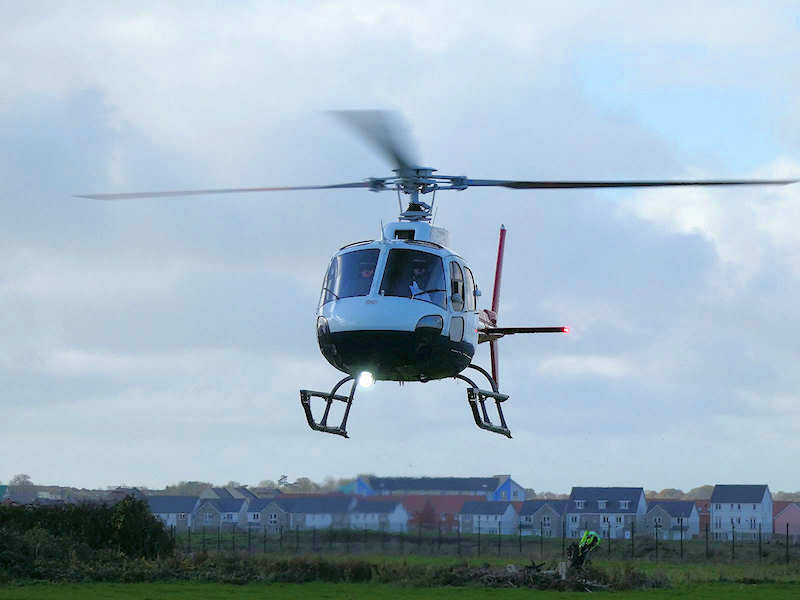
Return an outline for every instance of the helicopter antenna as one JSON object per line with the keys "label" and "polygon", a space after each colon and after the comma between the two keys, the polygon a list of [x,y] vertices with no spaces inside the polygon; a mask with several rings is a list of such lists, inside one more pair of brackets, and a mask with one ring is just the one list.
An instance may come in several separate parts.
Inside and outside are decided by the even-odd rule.
{"label": "helicopter antenna", "polygon": [[385,241],[386,238],[385,237],[384,227],[382,219],[380,220],[380,224],[381,240],[384,241]]}

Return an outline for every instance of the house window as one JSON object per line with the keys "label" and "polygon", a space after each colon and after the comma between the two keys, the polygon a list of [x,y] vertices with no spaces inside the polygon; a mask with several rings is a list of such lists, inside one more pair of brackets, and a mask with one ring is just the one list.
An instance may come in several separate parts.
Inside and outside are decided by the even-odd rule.
{"label": "house window", "polygon": [[551,525],[551,521],[549,516],[545,516],[542,520],[542,525],[545,526],[549,527]]}
{"label": "house window", "polygon": [[753,510],[757,510],[757,505],[755,504],[752,505]]}
{"label": "house window", "polygon": [[578,521],[578,517],[576,516],[571,516],[571,523],[577,523]]}
{"label": "house window", "polygon": [[208,521],[206,522],[213,521],[214,517],[214,513],[210,512],[207,512],[205,515],[205,520]]}
{"label": "house window", "polygon": [[577,509],[583,509],[584,507],[584,500],[576,500],[575,503]]}
{"label": "house window", "polygon": [[717,503],[716,505],[715,503],[715,508],[716,510],[720,510],[721,508],[721,504]]}
{"label": "house window", "polygon": [[260,520],[260,513],[253,513],[252,518],[252,520]]}
{"label": "house window", "polygon": [[609,517],[605,515],[602,518],[602,522],[607,524],[608,522],[609,524]]}
{"label": "house window", "polygon": [[620,502],[619,500],[620,508],[623,509],[628,509],[630,504],[630,501],[628,500],[621,500]]}
{"label": "house window", "polygon": [[607,501],[605,500],[599,500],[598,503],[598,509],[600,509],[601,510],[606,508]]}
{"label": "house window", "polygon": [[187,518],[187,514],[185,513],[179,513],[178,516],[179,519],[181,519],[185,520]]}
{"label": "house window", "polygon": [[623,519],[622,516],[616,516],[616,522],[618,525],[622,523]]}
{"label": "house window", "polygon": [[662,517],[660,516],[656,516],[658,517],[654,517],[654,523],[658,525],[661,525],[662,523]]}
{"label": "house window", "polygon": [[741,510],[741,504],[738,504],[737,506],[738,510]]}

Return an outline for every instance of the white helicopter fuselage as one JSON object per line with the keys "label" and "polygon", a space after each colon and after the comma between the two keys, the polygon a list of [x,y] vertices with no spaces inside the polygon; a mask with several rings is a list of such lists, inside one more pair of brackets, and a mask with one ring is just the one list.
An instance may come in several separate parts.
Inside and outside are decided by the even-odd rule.
{"label": "white helicopter fuselage", "polygon": [[324,281],[317,316],[317,334],[321,352],[332,366],[349,375],[370,372],[376,380],[423,381],[455,376],[470,364],[478,342],[477,288],[471,271],[463,259],[440,242],[447,242],[447,232],[426,222],[396,222],[385,226],[382,240],[360,242],[343,247],[332,259]]}

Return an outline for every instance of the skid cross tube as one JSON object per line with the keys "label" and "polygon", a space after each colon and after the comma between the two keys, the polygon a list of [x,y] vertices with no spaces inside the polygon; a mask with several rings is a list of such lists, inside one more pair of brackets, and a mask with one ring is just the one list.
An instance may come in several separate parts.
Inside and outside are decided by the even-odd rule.
{"label": "skid cross tube", "polygon": [[[327,393],[309,390],[300,390],[300,401],[305,413],[308,424],[313,430],[338,435],[347,438],[349,437],[346,430],[346,425],[358,381],[353,375],[349,375],[338,382],[331,391]],[[346,403],[346,408],[341,422],[338,427],[332,427],[327,425],[330,409],[334,400],[340,401]],[[313,416],[311,409],[311,397],[317,397],[322,398],[327,402],[321,422],[317,423]],[[337,395],[336,393],[342,385],[351,380],[353,381],[350,391],[349,396]]]}
{"label": "skid cross tube", "polygon": [[[490,375],[483,369],[475,365],[468,365],[485,375],[491,384],[492,390],[482,390],[470,379],[462,375],[456,375],[456,378],[466,382],[470,386],[467,390],[467,398],[476,424],[479,428],[506,436],[510,439],[512,436],[504,417],[501,404],[510,397],[505,394],[499,393],[496,383]],[[496,425],[491,422],[486,409],[485,402],[488,397],[494,399],[500,421],[500,425]]]}

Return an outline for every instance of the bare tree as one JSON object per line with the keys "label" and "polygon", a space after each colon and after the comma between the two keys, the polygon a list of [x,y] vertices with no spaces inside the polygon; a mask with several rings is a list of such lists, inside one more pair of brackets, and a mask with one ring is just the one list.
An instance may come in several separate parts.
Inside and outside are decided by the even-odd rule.
{"label": "bare tree", "polygon": [[32,486],[35,485],[28,474],[18,474],[13,477],[9,483],[10,486]]}

